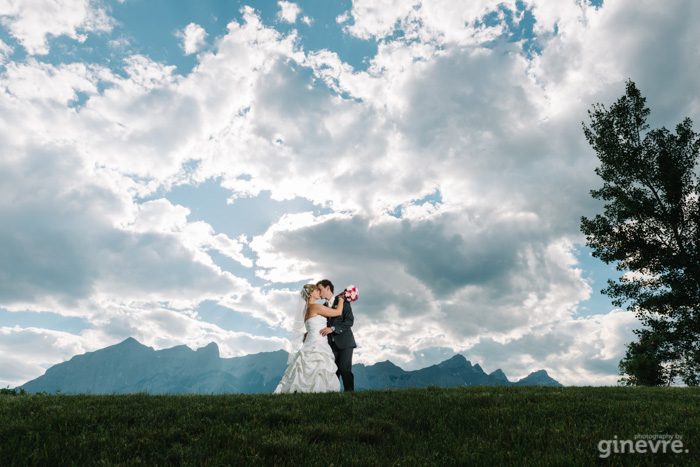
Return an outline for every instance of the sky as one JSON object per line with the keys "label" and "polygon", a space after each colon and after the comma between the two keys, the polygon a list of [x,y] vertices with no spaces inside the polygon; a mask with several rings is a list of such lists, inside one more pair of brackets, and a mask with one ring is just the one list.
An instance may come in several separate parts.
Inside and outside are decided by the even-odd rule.
{"label": "sky", "polygon": [[355,364],[390,360],[408,371],[434,364],[460,353],[489,373],[500,368],[514,381],[542,368],[564,385],[614,385],[619,378],[617,365],[640,323],[632,312],[613,306],[599,290],[622,273],[590,256],[579,220],[603,211],[589,193],[603,184],[593,171],[599,162],[581,131],[593,103],[611,104],[625,93],[625,81],[632,79],[647,99],[651,126],[672,128],[686,117],[699,121],[700,11],[693,0],[500,0],[239,1],[235,0],[3,0],[0,9],[0,387],[13,387],[42,375],[50,366],[133,337],[156,350],[183,344],[195,349],[216,341],[224,358],[287,348],[288,326],[300,286],[328,277],[339,291],[353,283],[361,296],[354,304]]}

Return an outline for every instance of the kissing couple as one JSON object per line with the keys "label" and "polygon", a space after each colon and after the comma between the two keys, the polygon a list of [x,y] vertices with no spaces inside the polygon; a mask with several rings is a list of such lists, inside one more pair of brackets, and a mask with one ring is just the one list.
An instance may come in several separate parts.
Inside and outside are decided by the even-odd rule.
{"label": "kissing couple", "polygon": [[[352,331],[354,319],[350,302],[357,299],[357,289],[351,285],[338,296],[334,296],[334,287],[330,280],[324,279],[315,284],[307,284],[302,287],[292,323],[292,334],[291,338],[292,350],[289,355],[287,370],[273,393],[314,392],[340,392],[340,379],[342,378],[344,391],[354,391],[354,377],[351,370],[353,349],[357,346]],[[325,304],[315,303],[324,298]]]}

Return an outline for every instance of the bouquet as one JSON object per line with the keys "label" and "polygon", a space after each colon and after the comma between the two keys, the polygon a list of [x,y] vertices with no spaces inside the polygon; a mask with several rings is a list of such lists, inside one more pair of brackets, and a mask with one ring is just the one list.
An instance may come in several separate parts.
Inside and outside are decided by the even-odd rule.
{"label": "bouquet", "polygon": [[353,302],[357,300],[359,297],[357,289],[354,285],[350,285],[345,288],[341,295],[344,301]]}

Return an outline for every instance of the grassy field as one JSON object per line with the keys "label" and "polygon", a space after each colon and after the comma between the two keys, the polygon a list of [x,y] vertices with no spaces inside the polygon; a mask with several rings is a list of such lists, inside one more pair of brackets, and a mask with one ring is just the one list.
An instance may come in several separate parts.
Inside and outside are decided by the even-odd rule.
{"label": "grassy field", "polygon": [[[128,395],[124,396],[0,395],[0,465],[207,465],[445,465],[698,465],[700,461],[700,388],[626,388],[473,387],[469,388],[436,388],[325,394],[182,396]],[[601,458],[600,441],[634,440],[636,435],[682,435],[682,453],[673,453],[668,444],[665,453],[615,453],[611,443],[609,457]]]}

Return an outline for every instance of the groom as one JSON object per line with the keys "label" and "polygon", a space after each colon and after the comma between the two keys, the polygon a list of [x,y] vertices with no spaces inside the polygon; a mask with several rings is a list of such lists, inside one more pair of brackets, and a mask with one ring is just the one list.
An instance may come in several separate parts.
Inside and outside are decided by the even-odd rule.
{"label": "groom", "polygon": [[[356,344],[351,328],[353,324],[354,319],[350,302],[345,301],[343,305],[343,310],[340,316],[327,318],[327,327],[323,328],[320,332],[322,336],[328,336],[329,344],[335,356],[335,362],[338,369],[336,374],[342,379],[344,391],[354,391],[354,377],[351,370],[352,364],[352,354]],[[334,307],[337,303],[338,298],[334,296],[334,287],[330,280],[325,279],[320,281],[316,284],[321,293],[321,298],[326,300],[326,306]]]}

